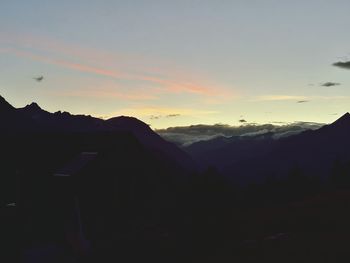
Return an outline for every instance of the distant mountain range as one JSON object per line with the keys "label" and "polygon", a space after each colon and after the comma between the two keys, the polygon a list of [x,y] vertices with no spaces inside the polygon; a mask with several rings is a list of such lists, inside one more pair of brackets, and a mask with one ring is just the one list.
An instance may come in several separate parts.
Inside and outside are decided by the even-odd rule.
{"label": "distant mountain range", "polygon": [[184,148],[203,168],[210,166],[215,167],[226,175],[239,181],[258,181],[270,176],[285,176],[293,169],[298,169],[306,175],[324,177],[331,173],[335,162],[350,162],[350,114],[346,113],[332,124],[323,126],[315,130],[307,130],[291,136],[279,138],[276,137],[274,132],[267,132],[252,136],[245,136],[219,137],[209,140],[194,143]]}
{"label": "distant mountain range", "polygon": [[177,127],[171,127],[164,129],[159,129],[155,131],[167,140],[172,142],[182,147],[186,147],[194,143],[219,139],[225,141],[231,141],[236,139],[239,137],[264,137],[268,136],[275,139],[286,137],[300,133],[306,130],[313,130],[321,127],[325,124],[312,122],[296,122],[290,123],[281,122],[274,124],[271,123],[267,124],[245,123],[239,126],[232,126],[224,124],[204,125],[203,124]]}

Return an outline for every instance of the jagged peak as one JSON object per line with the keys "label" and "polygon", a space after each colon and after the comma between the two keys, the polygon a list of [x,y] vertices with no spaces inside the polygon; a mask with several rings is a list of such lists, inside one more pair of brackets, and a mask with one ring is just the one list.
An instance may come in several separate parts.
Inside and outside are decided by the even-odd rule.
{"label": "jagged peak", "polygon": [[26,106],[25,108],[38,110],[42,110],[42,109],[36,102],[32,102],[32,103]]}
{"label": "jagged peak", "polygon": [[350,113],[348,112],[347,112],[340,118],[348,118],[349,120],[350,116]]}
{"label": "jagged peak", "polygon": [[11,109],[11,110],[15,108],[9,103],[8,103],[6,99],[0,95],[0,109],[5,110],[5,109],[7,110]]}
{"label": "jagged peak", "polygon": [[350,125],[350,113],[348,112],[347,112],[339,118],[334,122],[330,125],[333,126],[346,125]]}
{"label": "jagged peak", "polygon": [[348,121],[350,121],[350,113],[348,112],[345,113],[345,114],[340,117],[340,118],[335,121],[335,122],[347,120]]}
{"label": "jagged peak", "polygon": [[18,108],[18,110],[25,113],[25,114],[29,114],[31,115],[35,114],[39,114],[43,112],[47,112],[41,108],[37,103],[33,102],[30,104],[29,104],[22,108]]}

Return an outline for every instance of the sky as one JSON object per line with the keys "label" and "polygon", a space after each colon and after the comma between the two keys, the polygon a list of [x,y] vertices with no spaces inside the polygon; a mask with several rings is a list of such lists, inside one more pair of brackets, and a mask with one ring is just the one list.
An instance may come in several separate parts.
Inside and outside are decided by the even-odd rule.
{"label": "sky", "polygon": [[[238,126],[244,120],[248,123],[261,123],[307,121],[325,123],[332,122],[350,109],[350,68],[333,66],[337,62],[350,61],[350,15],[350,2],[346,0],[293,0],[229,0],[185,0],[170,1],[164,0],[131,0],[127,1],[107,0],[44,0],[2,0],[0,4],[0,94],[16,107],[22,107],[34,101],[49,112],[64,110],[76,114],[86,114],[104,118],[122,115],[134,116],[151,125],[154,129],[195,124],[210,124],[221,123]],[[42,75],[45,80],[38,82],[32,78]]]}

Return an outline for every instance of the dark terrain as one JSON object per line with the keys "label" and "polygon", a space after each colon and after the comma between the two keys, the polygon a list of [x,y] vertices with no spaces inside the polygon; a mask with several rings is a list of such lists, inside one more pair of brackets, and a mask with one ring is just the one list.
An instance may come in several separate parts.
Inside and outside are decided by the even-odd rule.
{"label": "dark terrain", "polygon": [[267,135],[262,138],[248,138],[243,140],[200,142],[184,151],[164,140],[141,121],[128,117],[116,117],[106,121],[88,116],[70,114],[66,112],[48,113],[35,104],[17,110],[0,97],[1,166],[0,170],[1,262],[248,262],[349,262],[348,246],[350,239],[350,115],[346,114],[334,123],[314,131],[306,131],[296,135],[276,140]]}

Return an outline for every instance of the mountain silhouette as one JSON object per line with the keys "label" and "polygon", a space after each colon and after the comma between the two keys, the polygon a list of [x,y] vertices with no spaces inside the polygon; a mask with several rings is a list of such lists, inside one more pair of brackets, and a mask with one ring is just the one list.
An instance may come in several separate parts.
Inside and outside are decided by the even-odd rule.
{"label": "mountain silhouette", "polygon": [[121,117],[116,117],[106,120],[105,123],[111,130],[124,131],[132,132],[135,137],[147,147],[158,153],[165,154],[165,156],[174,160],[183,166],[191,170],[195,169],[192,159],[179,148],[172,143],[166,141],[160,136],[151,129],[148,125],[141,121],[133,117],[119,116]]}
{"label": "mountain silhouette", "polygon": [[243,136],[219,137],[206,141],[202,141],[194,143],[183,149],[197,162],[199,167],[205,169],[209,166],[211,166],[222,169],[229,165],[232,165],[240,161],[250,159],[254,157],[262,155],[270,150],[270,148],[274,145],[275,141],[272,137],[274,133],[266,133],[262,135],[241,137]]}
{"label": "mountain silhouette", "polygon": [[[78,199],[84,231],[88,239],[92,241],[98,257],[122,257],[112,249],[106,251],[104,247],[121,247],[121,252],[130,257],[131,248],[146,253],[160,254],[154,243],[142,241],[147,235],[147,240],[162,240],[161,236],[167,235],[184,230],[188,223],[183,220],[185,197],[189,188],[185,182],[189,181],[189,172],[193,167],[190,157],[174,145],[164,140],[147,125],[138,119],[124,116],[105,120],[83,115],[74,115],[67,112],[48,113],[35,103],[16,109],[1,97],[0,104],[0,142],[1,146],[0,157],[2,161],[0,168],[0,213],[6,212],[6,222],[1,217],[1,239],[9,244],[13,241],[11,248],[32,250],[33,244],[39,244],[39,253],[46,253],[45,249],[52,244],[65,248],[72,240],[65,236],[75,222],[71,216],[72,207]],[[14,204],[19,213],[12,215],[8,204]],[[171,239],[177,242],[177,238],[172,234]],[[51,257],[55,258],[55,252],[50,251]],[[95,157],[86,159],[86,155]]]}
{"label": "mountain silhouette", "polygon": [[350,114],[346,113],[332,123],[315,130],[307,130],[297,134],[286,137],[276,138],[272,132],[250,136],[245,136],[219,137],[206,141],[202,141],[194,143],[184,148],[199,165],[203,170],[210,166],[216,168],[230,178],[239,182],[260,181],[270,176],[287,176],[289,172],[296,167],[301,170],[306,174],[321,178],[325,178],[331,174],[335,162],[339,161],[344,162],[350,161]]}
{"label": "mountain silhouette", "polygon": [[283,177],[288,175],[290,171],[296,168],[306,175],[325,179],[331,175],[335,162],[350,162],[350,140],[349,136],[350,128],[350,114],[346,113],[336,121],[317,130],[313,130],[305,131],[300,134],[274,141],[265,152],[255,157],[240,161],[236,163],[232,163],[223,169],[225,174],[233,177],[237,176],[241,181],[262,180],[268,176],[274,175]]}
{"label": "mountain silhouette", "polygon": [[19,112],[11,105],[1,96],[0,97],[0,123],[1,121],[0,132],[3,133],[10,133],[29,132],[34,131],[38,129],[38,124],[33,121]]}
{"label": "mountain silhouette", "polygon": [[29,131],[34,132],[77,132],[81,133],[114,132],[129,132],[146,147],[150,149],[162,159],[176,163],[186,169],[195,169],[192,159],[183,151],[173,144],[164,140],[146,124],[139,120],[133,117],[122,116],[104,120],[90,116],[84,115],[74,115],[67,112],[58,111],[53,114],[41,108],[38,104],[34,102],[22,108],[17,109],[12,106],[1,96],[0,105],[0,120],[3,124],[1,132],[10,132],[21,133]]}
{"label": "mountain silhouette", "polygon": [[10,112],[15,109],[12,105],[10,105],[1,95],[0,98],[0,114],[5,114],[9,112]]}
{"label": "mountain silhouette", "polygon": [[350,129],[350,114],[347,112],[342,116],[331,124],[329,125],[324,126],[321,130],[325,133],[326,132],[325,130],[332,132],[339,133],[344,133],[349,131]]}
{"label": "mountain silhouette", "polygon": [[106,130],[107,129],[103,129],[103,120],[89,116],[81,115],[73,115],[68,112],[64,112],[58,111],[54,113],[51,113],[42,109],[37,103],[32,103],[22,108],[16,110],[21,113],[25,116],[36,122],[37,124],[41,125],[42,129],[46,131],[57,132],[63,132],[61,131],[70,132],[94,132]]}
{"label": "mountain silhouette", "polygon": [[[350,116],[348,112],[333,123],[316,130],[309,130],[289,137],[276,139],[273,133],[256,134],[251,136],[218,137],[209,141],[195,143],[185,149],[202,165],[215,167],[201,172],[189,173],[192,162],[188,155],[174,145],[165,141],[146,124],[136,118],[123,116],[104,120],[84,115],[76,115],[59,111],[51,114],[35,103],[16,109],[0,96],[0,159],[0,210],[5,216],[1,218],[0,230],[5,252],[23,257],[25,261],[32,262],[35,256],[46,256],[52,259],[78,258],[85,259],[79,246],[84,243],[75,236],[78,225],[82,239],[90,241],[89,262],[108,262],[112,261],[135,262],[146,259],[155,262],[163,262],[171,256],[174,263],[193,258],[194,262],[205,261],[208,254],[210,262],[222,253],[233,262],[250,262],[250,255],[256,252],[257,260],[251,262],[261,262],[261,252],[267,252],[268,258],[276,259],[276,253],[299,254],[311,245],[317,255],[324,244],[330,247],[346,244],[345,239],[318,245],[319,234],[310,239],[310,233],[326,233],[322,241],[329,240],[327,234],[336,231],[345,235],[350,217],[347,213],[350,200],[350,181],[343,173],[350,174]],[[320,187],[317,181],[308,180],[308,176],[325,180],[335,170],[340,171],[340,176],[333,178],[342,187],[341,191],[328,181]],[[348,189],[344,188],[343,182],[347,183]],[[241,256],[247,260],[239,260]],[[306,243],[300,247],[300,242]]]}

